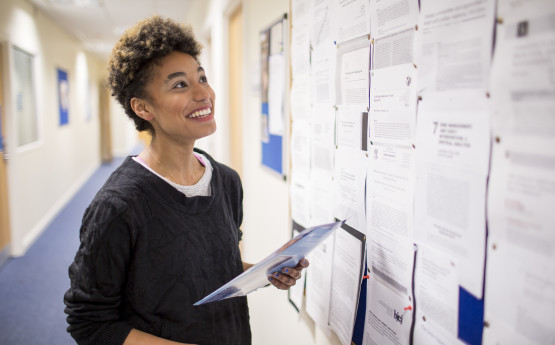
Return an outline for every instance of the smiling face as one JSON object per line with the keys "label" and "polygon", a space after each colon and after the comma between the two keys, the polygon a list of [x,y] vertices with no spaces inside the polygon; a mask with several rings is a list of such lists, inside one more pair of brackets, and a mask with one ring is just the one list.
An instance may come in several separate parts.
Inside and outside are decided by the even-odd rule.
{"label": "smiling face", "polygon": [[152,77],[146,88],[148,99],[132,99],[131,103],[137,115],[150,122],[155,130],[155,135],[159,138],[163,137],[174,141],[185,142],[191,142],[211,134],[216,130],[216,124],[214,118],[214,107],[215,95],[207,80],[205,71],[192,56],[181,52],[172,52],[153,66]]}

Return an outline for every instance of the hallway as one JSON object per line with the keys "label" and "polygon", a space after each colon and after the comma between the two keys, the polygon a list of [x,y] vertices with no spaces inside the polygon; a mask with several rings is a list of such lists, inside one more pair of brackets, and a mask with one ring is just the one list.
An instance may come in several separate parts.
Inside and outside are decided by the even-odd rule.
{"label": "hallway", "polygon": [[0,268],[0,295],[2,299],[0,306],[0,345],[62,345],[75,343],[66,330],[63,295],[69,287],[68,268],[79,246],[79,228],[84,211],[96,193],[115,168],[123,161],[123,157],[113,159],[113,163],[101,165],[85,184],[55,218],[40,237],[23,257],[13,258]]}

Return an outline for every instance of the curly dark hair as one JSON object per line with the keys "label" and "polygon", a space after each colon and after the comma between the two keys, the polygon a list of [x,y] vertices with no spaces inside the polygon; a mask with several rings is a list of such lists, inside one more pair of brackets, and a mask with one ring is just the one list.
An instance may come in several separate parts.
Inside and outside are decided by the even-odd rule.
{"label": "curly dark hair", "polygon": [[133,120],[138,131],[148,130],[153,135],[154,130],[150,123],[136,115],[129,102],[133,97],[148,98],[145,87],[151,76],[151,72],[160,59],[175,51],[182,52],[191,55],[197,62],[202,48],[200,44],[195,38],[191,26],[177,23],[171,19],[154,16],[143,20],[128,29],[113,48],[108,64],[108,78],[107,82],[112,94],[123,107],[127,116]]}

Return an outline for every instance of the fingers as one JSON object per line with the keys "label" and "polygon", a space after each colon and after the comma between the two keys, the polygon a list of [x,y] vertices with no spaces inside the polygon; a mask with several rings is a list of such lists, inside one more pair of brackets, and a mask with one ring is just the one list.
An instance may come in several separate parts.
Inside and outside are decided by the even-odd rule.
{"label": "fingers", "polygon": [[295,282],[302,277],[302,270],[307,267],[308,267],[309,263],[307,259],[303,258],[294,268],[288,267],[284,267],[280,272],[276,272],[269,276],[268,277],[269,281],[275,286],[280,289],[286,290],[297,283]]}

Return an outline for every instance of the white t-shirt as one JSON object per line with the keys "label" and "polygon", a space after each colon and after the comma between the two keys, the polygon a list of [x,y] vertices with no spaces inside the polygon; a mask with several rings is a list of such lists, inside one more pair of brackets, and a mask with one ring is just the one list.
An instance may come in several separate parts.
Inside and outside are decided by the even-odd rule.
{"label": "white t-shirt", "polygon": [[175,183],[159,174],[155,171],[149,166],[138,156],[131,157],[133,160],[147,169],[171,185],[184,194],[189,197],[198,196],[210,196],[211,192],[210,183],[213,169],[210,162],[204,155],[195,153],[201,164],[205,166],[205,170],[202,176],[196,184],[189,186],[182,185]]}

